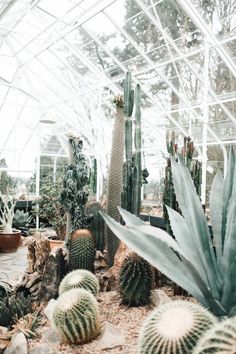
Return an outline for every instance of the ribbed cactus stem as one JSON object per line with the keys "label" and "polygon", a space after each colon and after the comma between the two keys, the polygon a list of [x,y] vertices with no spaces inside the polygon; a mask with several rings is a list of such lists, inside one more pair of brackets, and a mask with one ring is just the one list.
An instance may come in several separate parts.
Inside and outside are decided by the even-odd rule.
{"label": "ribbed cactus stem", "polygon": [[77,270],[72,271],[65,276],[61,282],[59,288],[59,296],[63,293],[72,289],[81,288],[89,291],[95,296],[98,294],[99,290],[99,283],[97,277],[89,271],[81,269],[77,269]]}
{"label": "ribbed cactus stem", "polygon": [[[117,206],[121,206],[121,196],[123,185],[123,167],[124,145],[124,114],[123,105],[120,100],[116,100],[116,111],[112,142],[111,156],[110,161],[108,181],[107,204],[107,212],[111,217],[117,221],[121,220]],[[108,261],[108,265],[110,268],[113,264],[115,255],[117,250],[119,246],[119,240],[106,225],[106,237],[107,243]]]}

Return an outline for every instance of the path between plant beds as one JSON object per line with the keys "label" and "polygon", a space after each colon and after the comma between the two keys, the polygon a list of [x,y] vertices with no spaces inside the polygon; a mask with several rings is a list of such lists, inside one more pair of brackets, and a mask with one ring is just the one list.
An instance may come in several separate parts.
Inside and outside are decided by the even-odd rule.
{"label": "path between plant beds", "polygon": [[27,265],[27,254],[28,248],[26,247],[19,247],[17,251],[13,253],[0,253],[0,280],[8,282],[18,279],[20,274],[24,271]]}
{"label": "path between plant beds", "polygon": [[[139,332],[141,326],[148,315],[153,308],[151,306],[135,307],[130,308],[121,304],[121,299],[119,295],[116,291],[100,293],[98,299],[101,318],[103,324],[107,322],[117,327],[117,332],[123,334],[124,338],[123,345],[118,346],[110,349],[101,349],[101,335],[89,343],[82,345],[74,345],[48,344],[44,334],[50,330],[50,323],[48,320],[39,331],[40,336],[33,340],[29,340],[29,354],[36,347],[45,344],[48,346],[47,354],[100,354],[109,353],[116,354],[120,353],[125,354],[137,354],[137,344]],[[171,287],[162,288],[173,299],[182,299],[185,297],[178,296],[172,297],[173,292]]]}

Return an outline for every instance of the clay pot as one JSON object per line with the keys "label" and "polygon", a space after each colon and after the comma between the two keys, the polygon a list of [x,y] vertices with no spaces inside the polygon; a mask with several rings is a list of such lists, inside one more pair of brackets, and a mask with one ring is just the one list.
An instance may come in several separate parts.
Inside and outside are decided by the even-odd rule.
{"label": "clay pot", "polygon": [[21,243],[21,231],[17,230],[14,230],[13,233],[6,233],[0,232],[0,252],[5,253],[11,253],[16,252]]}
{"label": "clay pot", "polygon": [[63,242],[64,242],[63,240],[59,240],[49,239],[50,247],[51,250],[59,248],[63,246]]}

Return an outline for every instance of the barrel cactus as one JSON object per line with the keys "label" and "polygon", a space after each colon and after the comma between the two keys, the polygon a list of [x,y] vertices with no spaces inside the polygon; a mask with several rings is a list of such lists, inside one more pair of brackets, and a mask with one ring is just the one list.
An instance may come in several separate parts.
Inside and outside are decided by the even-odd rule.
{"label": "barrel cactus", "polygon": [[203,333],[211,327],[216,322],[216,318],[207,310],[198,304],[189,302],[187,301],[179,300],[167,303],[160,306],[152,312],[145,322],[141,330],[139,338],[139,354],[171,354],[173,353],[178,354],[191,354],[197,342]]}
{"label": "barrel cactus", "polygon": [[210,354],[208,353],[217,354],[232,354],[236,353],[236,317],[234,317],[223,321],[215,325],[205,333],[198,343],[193,352],[195,354]]}
{"label": "barrel cactus", "polygon": [[73,289],[62,294],[59,298],[56,304],[53,314],[53,323],[61,338],[64,343],[84,343],[89,341],[96,337],[100,332],[100,321],[97,301],[93,295],[88,291],[84,289]]}
{"label": "barrel cactus", "polygon": [[121,266],[119,277],[119,281],[120,289],[121,294],[123,303],[132,306],[142,306],[148,304],[149,302],[151,292],[153,276],[151,267],[149,263],[135,253],[130,253],[124,260]]}
{"label": "barrel cactus", "polygon": [[89,291],[95,296],[98,294],[99,290],[99,283],[97,277],[89,271],[81,269],[77,269],[67,274],[61,282],[59,288],[59,295],[60,295],[65,292],[75,288],[80,288],[85,289]]}
{"label": "barrel cactus", "polygon": [[67,246],[69,250],[69,270],[82,269],[86,269],[94,273],[94,262],[96,250],[95,249],[95,243],[92,235],[89,230],[85,229],[78,229],[72,234]]}
{"label": "barrel cactus", "polygon": [[88,216],[88,228],[91,232],[95,239],[95,242],[96,250],[103,252],[105,248],[105,228],[104,221],[102,217],[99,213],[99,211],[103,209],[102,208],[101,203],[94,201],[90,201],[86,206],[86,212]]}

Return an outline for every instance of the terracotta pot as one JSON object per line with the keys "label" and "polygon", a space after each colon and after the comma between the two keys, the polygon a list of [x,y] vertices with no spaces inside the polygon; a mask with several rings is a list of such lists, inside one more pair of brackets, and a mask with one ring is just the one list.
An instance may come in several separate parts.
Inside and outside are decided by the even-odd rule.
{"label": "terracotta pot", "polygon": [[11,253],[16,252],[21,243],[21,231],[17,230],[14,230],[13,233],[6,233],[0,232],[0,252],[5,253]]}
{"label": "terracotta pot", "polygon": [[56,249],[62,247],[64,241],[63,240],[59,240],[49,239],[50,247],[51,250]]}

